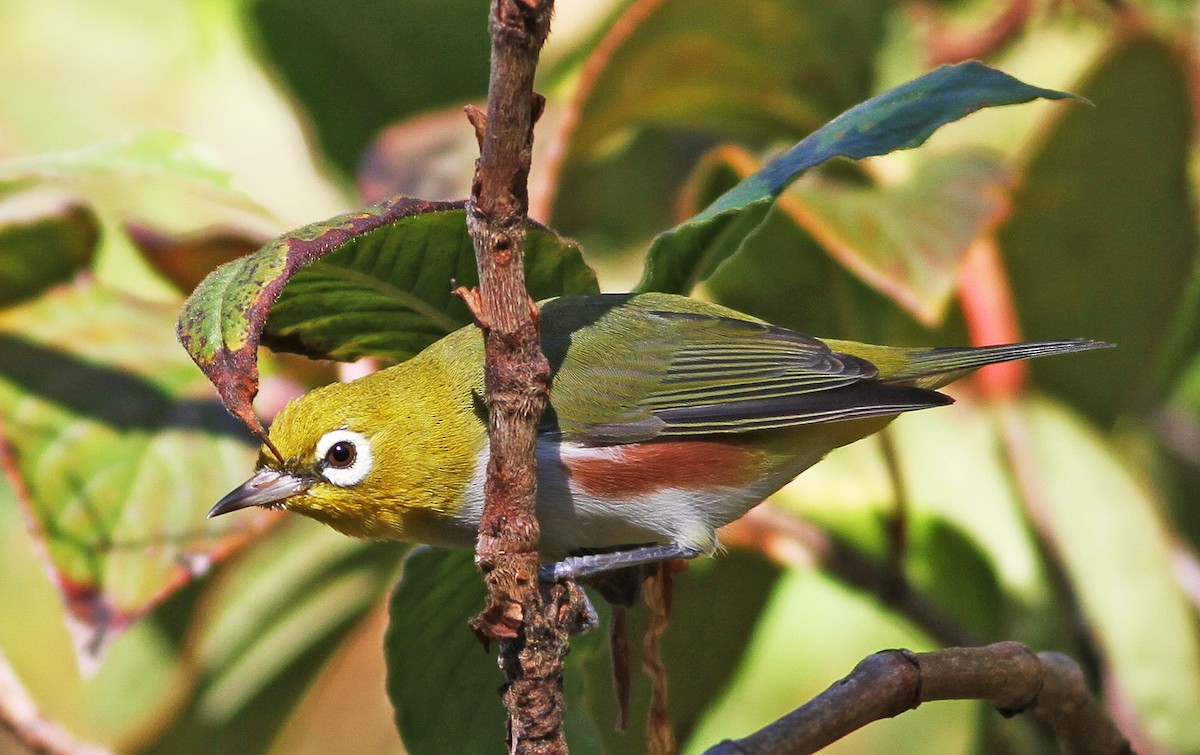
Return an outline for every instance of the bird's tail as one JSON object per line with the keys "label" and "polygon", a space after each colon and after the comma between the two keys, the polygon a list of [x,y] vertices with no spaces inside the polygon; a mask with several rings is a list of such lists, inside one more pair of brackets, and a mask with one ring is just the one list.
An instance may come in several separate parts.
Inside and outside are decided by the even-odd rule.
{"label": "bird's tail", "polygon": [[887,382],[897,382],[924,388],[938,388],[956,380],[974,370],[987,365],[1004,362],[1094,349],[1112,347],[1108,343],[1085,339],[1020,343],[977,347],[954,347],[927,349],[913,349],[907,353],[907,363],[898,371],[887,376]]}

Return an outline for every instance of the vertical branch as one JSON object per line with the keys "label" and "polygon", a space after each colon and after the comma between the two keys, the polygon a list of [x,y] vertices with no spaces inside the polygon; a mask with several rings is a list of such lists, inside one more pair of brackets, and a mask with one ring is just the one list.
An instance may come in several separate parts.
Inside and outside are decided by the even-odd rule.
{"label": "vertical branch", "polygon": [[489,588],[489,606],[472,623],[482,640],[500,643],[500,663],[508,680],[502,695],[509,714],[509,746],[512,753],[566,752],[563,736],[562,661],[567,649],[568,593],[561,587],[549,588],[544,601],[537,580],[539,527],[535,516],[537,423],[547,399],[551,369],[540,348],[535,306],[526,293],[523,266],[533,125],[544,101],[532,89],[539,52],[548,34],[553,0],[493,0],[488,21],[492,39],[491,72],[486,116],[473,109],[467,111],[480,139],[480,154],[468,207],[468,226],[474,242],[480,281],[479,291],[464,294],[484,332],[486,348],[486,401],[489,412],[490,455],[476,559]]}

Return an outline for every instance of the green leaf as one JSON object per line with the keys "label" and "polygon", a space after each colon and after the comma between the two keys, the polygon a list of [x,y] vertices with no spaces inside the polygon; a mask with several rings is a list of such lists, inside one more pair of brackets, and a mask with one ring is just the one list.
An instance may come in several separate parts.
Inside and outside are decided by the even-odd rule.
{"label": "green leaf", "polygon": [[597,46],[584,68],[598,70],[595,80],[587,80],[570,148],[579,157],[600,149],[614,135],[638,126],[673,127],[763,142],[815,128],[868,93],[874,73],[872,55],[884,37],[885,2],[846,3],[835,0],[745,0],[715,4],[698,0],[667,0],[663,2],[634,2],[614,24],[609,43]]}
{"label": "green leaf", "polygon": [[[258,390],[257,349],[260,339],[277,349],[325,358],[350,359],[371,355],[403,360],[471,320],[467,308],[450,293],[451,280],[470,286],[478,279],[462,203],[436,203],[400,198],[304,227],[280,238],[251,255],[219,267],[192,293],[179,317],[178,335],[188,352],[216,386],[227,408],[259,434],[264,432],[250,402]],[[595,279],[574,245],[537,225],[527,230],[526,261],[527,286],[534,298],[598,291]]]}
{"label": "green leaf", "polygon": [[[757,552],[732,550],[710,558],[697,559],[675,578],[670,624],[661,641],[661,654],[666,670],[669,693],[668,711],[680,743],[688,740],[704,713],[719,701],[741,661],[781,571]],[[648,616],[644,604],[629,610],[630,669],[632,682],[628,729],[624,732],[614,731],[617,709],[612,687],[611,664],[604,637],[607,631],[607,606],[598,605],[605,623],[600,631],[574,641],[566,673],[583,677],[582,689],[568,699],[568,708],[582,707],[590,724],[589,733],[597,738],[597,752],[616,753],[643,751],[650,690],[647,677],[640,672],[641,647]]]}
{"label": "green leaf", "polygon": [[[456,105],[485,98],[489,71],[488,3],[483,0],[408,0],[400,4],[370,0],[349,0],[335,4],[315,3],[304,0],[258,0],[250,5],[248,14],[264,53],[307,111],[319,142],[345,176],[353,176],[365,149],[380,130],[396,120],[442,106]],[[459,127],[470,130],[464,117]]]}
{"label": "green leaf", "polygon": [[[346,361],[370,355],[400,362],[473,320],[464,303],[451,292],[451,281],[471,288],[479,283],[472,241],[466,230],[465,213],[456,202],[446,210],[427,213],[362,234],[294,274],[272,308],[263,333],[263,342],[274,349]],[[526,286],[534,301],[564,294],[598,293],[596,280],[575,245],[536,225],[526,231]]]}
{"label": "green leaf", "polygon": [[0,222],[0,308],[39,294],[53,284],[68,281],[91,261],[97,243],[99,231],[97,218],[85,207],[70,203],[60,203],[56,206],[39,208],[30,216],[14,217],[11,204],[4,208],[9,210]]}
{"label": "green leaf", "polygon": [[137,223],[170,234],[189,233],[203,227],[252,228],[274,227],[276,221],[266,210],[233,185],[228,171],[218,164],[213,155],[192,140],[174,132],[160,131],[73,150],[0,163],[0,200],[15,196],[16,201],[47,194],[64,197],[93,211],[101,231],[91,271],[104,283],[145,298],[167,299],[177,295],[133,249],[126,234],[129,223]]}
{"label": "green leaf", "polygon": [[393,590],[389,608],[390,620],[384,648],[388,669],[387,693],[395,711],[396,724],[407,751],[416,755],[427,753],[503,753],[506,716],[497,689],[504,680],[492,652],[484,650],[467,625],[467,620],[485,606],[486,591],[470,552],[423,548],[414,551],[405,561],[402,577]]}
{"label": "green leaf", "polygon": [[563,168],[557,184],[552,225],[584,239],[591,254],[600,246],[642,246],[650,236],[678,219],[666,198],[674,195],[702,152],[727,139],[762,147],[808,132],[869,95],[875,74],[875,55],[885,35],[888,3],[881,0],[740,0],[718,3],[701,0],[641,0],[628,4],[584,62],[570,111],[573,116],[547,138],[564,146]]}
{"label": "green leaf", "polygon": [[927,594],[944,612],[985,642],[1006,640],[1004,623],[1006,600],[991,561],[982,546],[967,533],[939,516],[919,516],[909,522],[908,556],[904,571],[915,586]]}
{"label": "green leaf", "polygon": [[898,182],[871,185],[851,184],[817,175],[791,186],[779,208],[819,240],[826,251],[856,276],[898,304],[920,322],[930,327],[942,322],[954,291],[960,266],[970,245],[997,224],[1008,208],[1007,195],[1014,178],[996,154],[965,149],[919,162],[912,175]]}
{"label": "green leaf", "polygon": [[1095,432],[1059,404],[1033,400],[1007,417],[1009,444],[1023,464],[1083,609],[1089,630],[1097,640],[1123,701],[1134,709],[1145,731],[1167,751],[1200,752],[1200,671],[1200,640],[1194,609],[1177,582],[1173,553],[1176,545],[1156,501],[1139,481],[1123,467],[1121,458]]}
{"label": "green leaf", "polygon": [[0,313],[0,416],[4,416],[3,439],[16,454],[10,470],[43,544],[71,615],[82,624],[81,657],[96,657],[111,636],[244,538],[262,519],[254,517],[232,523],[206,523],[203,512],[238,481],[252,462],[254,451],[169,336],[175,306],[150,304],[90,285],[61,289]]}
{"label": "green leaf", "polygon": [[938,128],[982,108],[1021,103],[1040,98],[1055,99],[1074,98],[1071,94],[1027,85],[1003,73],[974,61],[940,68],[855,106],[808,136],[717,199],[699,214],[660,235],[650,247],[645,274],[637,289],[686,293],[739,247],[746,235],[759,225],[782,190],[801,173],[834,157],[862,158],[919,146]]}
{"label": "green leaf", "polygon": [[[503,752],[504,712],[495,689],[504,679],[495,666],[494,653],[482,652],[466,621],[484,606],[484,587],[469,553],[422,548],[406,559],[404,575],[393,592],[385,651],[388,659],[389,691],[403,741],[410,752]],[[713,704],[741,658],[748,637],[771,590],[779,570],[754,553],[735,551],[692,563],[686,572],[676,577],[671,625],[662,641],[670,689],[670,714],[680,738],[687,738],[703,711]],[[612,730],[617,714],[606,642],[608,606],[599,602],[602,627],[585,636],[573,638],[566,673],[568,703],[567,736],[573,752],[624,753],[642,749],[649,690],[646,678],[638,673],[638,654],[647,613],[643,605],[630,610],[633,686],[629,729],[622,734]],[[722,620],[713,622],[714,599],[719,602]]]}
{"label": "green leaf", "polygon": [[[884,609],[877,601],[836,581],[816,569],[792,569],[780,576],[747,644],[746,654],[721,696],[681,751],[699,755],[721,739],[743,737],[803,704],[849,673],[861,659],[883,648],[901,647],[919,651],[936,648],[907,622]],[[853,753],[967,753],[976,724],[973,714],[979,702],[957,701],[922,706],[898,716],[868,725],[832,747],[830,752]]]}
{"label": "green leaf", "polygon": [[132,138],[94,145],[70,151],[26,158],[0,163],[0,194],[26,188],[36,182],[55,181],[75,181],[82,177],[117,174],[128,178],[172,176],[190,181],[199,187],[232,191],[228,172],[213,161],[212,157],[188,138],[175,132],[155,131]]}
{"label": "green leaf", "polygon": [[191,666],[200,671],[194,685],[167,727],[143,753],[265,752],[327,662],[365,616],[380,603],[406,549],[396,542],[366,542],[347,538],[318,525],[293,516],[224,568],[204,596],[202,608],[188,623]]}
{"label": "green leaf", "polygon": [[[1068,360],[1048,360],[1030,366],[1041,382],[1103,423],[1110,423],[1121,411],[1141,406],[1156,387],[1158,360],[1195,352],[1197,311],[1180,308],[1200,248],[1189,176],[1194,114],[1187,78],[1175,53],[1166,43],[1141,37],[1112,50],[1089,75],[1079,89],[1098,106],[1095,111],[1067,110],[1029,165],[1011,217],[999,237],[1024,335],[1033,339],[1086,336],[1118,345],[1095,358],[1095,369],[1080,371]],[[1173,326],[1192,331],[1191,343],[1170,344]],[[1165,354],[1172,345],[1179,354]]]}

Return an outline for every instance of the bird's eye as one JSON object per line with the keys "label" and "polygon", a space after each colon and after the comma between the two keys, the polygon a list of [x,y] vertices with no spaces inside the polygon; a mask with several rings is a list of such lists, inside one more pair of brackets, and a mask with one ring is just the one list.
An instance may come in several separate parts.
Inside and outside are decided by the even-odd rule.
{"label": "bird's eye", "polygon": [[331,484],[341,487],[347,487],[355,485],[362,481],[370,471],[373,461],[369,439],[359,433],[345,429],[338,429],[324,434],[316,445],[315,452],[317,465],[321,475]]}
{"label": "bird's eye", "polygon": [[339,441],[330,447],[324,456],[326,464],[334,468],[343,469],[350,467],[353,463],[356,457],[356,452],[355,445],[347,441]]}

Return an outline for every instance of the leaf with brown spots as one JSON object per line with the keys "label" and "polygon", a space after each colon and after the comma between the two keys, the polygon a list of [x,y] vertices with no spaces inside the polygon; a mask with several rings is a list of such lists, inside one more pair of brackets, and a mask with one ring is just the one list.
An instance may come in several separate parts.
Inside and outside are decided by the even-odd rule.
{"label": "leaf with brown spots", "polygon": [[[466,227],[463,203],[394,198],[358,211],[306,226],[265,245],[255,253],[217,268],[196,288],[180,314],[177,330],[182,345],[216,386],[226,407],[262,438],[266,433],[251,404],[258,389],[257,349],[261,343],[276,350],[345,361],[372,355],[400,362],[452,331],[473,322],[464,304],[450,292],[452,280],[471,287],[477,280],[472,243]],[[596,280],[574,244],[539,226],[530,227],[525,248],[528,289],[534,298],[597,292]]]}

